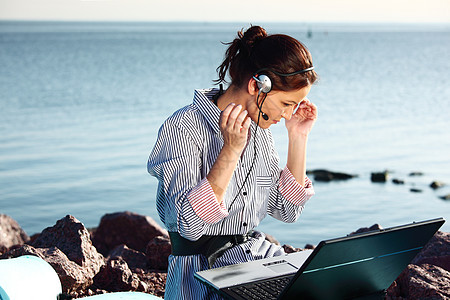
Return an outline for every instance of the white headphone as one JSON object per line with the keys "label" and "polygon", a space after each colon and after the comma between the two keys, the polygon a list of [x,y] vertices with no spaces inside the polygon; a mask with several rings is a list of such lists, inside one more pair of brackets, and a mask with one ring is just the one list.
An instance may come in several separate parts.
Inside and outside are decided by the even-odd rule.
{"label": "white headphone", "polygon": [[257,83],[257,85],[259,89],[259,93],[261,93],[262,92],[267,94],[268,93],[272,90],[272,83],[270,77],[264,74],[260,75],[255,74],[253,77],[253,78]]}

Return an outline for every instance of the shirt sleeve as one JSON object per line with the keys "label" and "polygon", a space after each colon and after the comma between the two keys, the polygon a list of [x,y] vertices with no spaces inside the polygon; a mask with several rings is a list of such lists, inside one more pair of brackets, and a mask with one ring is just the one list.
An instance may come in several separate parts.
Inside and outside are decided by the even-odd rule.
{"label": "shirt sleeve", "polygon": [[291,223],[296,221],[300,215],[307,201],[314,195],[314,191],[312,183],[310,179],[306,177],[304,186],[297,182],[295,178],[286,166],[280,173],[278,184],[274,187],[272,192],[269,197],[268,206],[268,214],[284,222]]}
{"label": "shirt sleeve", "polygon": [[201,182],[190,191],[187,197],[196,215],[200,218],[206,223],[213,224],[218,222],[225,217],[228,216],[228,212],[225,206],[223,201],[219,204],[210,184],[205,177]]}
{"label": "shirt sleeve", "polygon": [[307,201],[314,195],[314,191],[311,180],[306,176],[305,181],[304,187],[299,183],[298,183],[290,171],[287,166],[282,170],[280,178],[279,189],[284,198],[288,201],[295,205],[300,206],[304,206]]}
{"label": "shirt sleeve", "polygon": [[169,121],[164,123],[159,132],[156,144],[150,155],[147,166],[149,173],[157,178],[159,182],[157,197],[157,208],[161,219],[169,231],[176,231],[189,240],[196,240],[204,234],[205,226],[219,221],[229,214],[223,204],[219,205],[214,193],[201,168],[201,149],[194,140],[182,127]]}
{"label": "shirt sleeve", "polygon": [[270,172],[273,179],[270,189],[267,206],[267,214],[277,219],[287,223],[291,223],[297,221],[307,201],[314,195],[314,191],[312,183],[310,179],[306,177],[304,186],[298,183],[287,166],[283,169],[280,169],[279,164],[280,160],[274,146],[274,142],[270,131],[268,131],[267,147],[269,147],[270,157],[268,164],[270,167]]}

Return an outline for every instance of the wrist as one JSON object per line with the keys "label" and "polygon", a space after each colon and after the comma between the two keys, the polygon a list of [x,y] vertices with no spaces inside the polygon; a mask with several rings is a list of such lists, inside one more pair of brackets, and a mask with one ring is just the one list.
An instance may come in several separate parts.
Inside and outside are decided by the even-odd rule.
{"label": "wrist", "polygon": [[234,159],[237,161],[239,158],[241,154],[241,151],[232,147],[228,145],[224,145],[222,148],[221,152],[228,160],[232,160]]}
{"label": "wrist", "polygon": [[307,141],[308,137],[308,133],[300,133],[296,132],[296,133],[289,132],[288,135],[289,140],[292,141]]}

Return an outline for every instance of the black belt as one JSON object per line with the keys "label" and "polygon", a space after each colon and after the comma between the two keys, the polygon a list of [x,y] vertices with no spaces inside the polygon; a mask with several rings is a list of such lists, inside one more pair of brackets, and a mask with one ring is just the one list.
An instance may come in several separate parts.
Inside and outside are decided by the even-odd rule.
{"label": "black belt", "polygon": [[172,255],[181,256],[195,255],[200,254],[204,255],[207,259],[210,267],[214,264],[215,260],[223,254],[227,250],[236,245],[244,243],[248,240],[249,233],[242,235],[225,235],[219,236],[207,235],[201,236],[197,241],[191,241],[183,237],[177,232],[169,232],[171,244]]}

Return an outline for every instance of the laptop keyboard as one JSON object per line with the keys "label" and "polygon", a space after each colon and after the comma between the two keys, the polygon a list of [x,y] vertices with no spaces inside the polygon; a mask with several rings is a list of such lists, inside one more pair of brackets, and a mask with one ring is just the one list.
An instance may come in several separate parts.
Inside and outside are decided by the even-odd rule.
{"label": "laptop keyboard", "polygon": [[234,287],[230,288],[233,292],[239,295],[245,299],[259,299],[257,300],[266,299],[276,299],[281,292],[284,288],[289,282],[293,276],[277,278],[271,280],[239,286]]}

